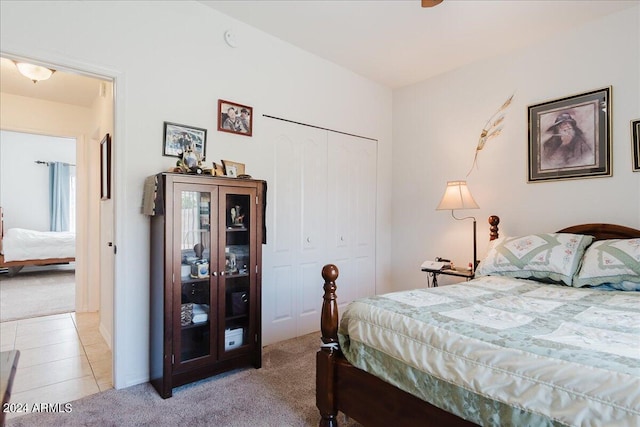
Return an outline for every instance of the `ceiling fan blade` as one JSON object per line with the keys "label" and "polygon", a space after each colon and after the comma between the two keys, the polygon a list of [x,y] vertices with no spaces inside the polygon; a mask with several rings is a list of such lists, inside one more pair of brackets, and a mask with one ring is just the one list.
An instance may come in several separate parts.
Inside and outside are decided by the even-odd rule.
{"label": "ceiling fan blade", "polygon": [[444,0],[422,0],[422,7],[432,7],[437,5],[441,3]]}

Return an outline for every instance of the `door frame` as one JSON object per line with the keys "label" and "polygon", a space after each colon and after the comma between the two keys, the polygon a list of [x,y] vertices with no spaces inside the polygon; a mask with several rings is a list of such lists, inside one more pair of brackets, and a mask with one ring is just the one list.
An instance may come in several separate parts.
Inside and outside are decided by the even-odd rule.
{"label": "door frame", "polygon": [[[124,150],[118,148],[117,141],[124,140],[124,96],[125,78],[124,74],[116,70],[92,63],[82,62],[56,53],[39,51],[23,53],[15,51],[0,50],[0,56],[14,60],[20,60],[52,68],[58,71],[79,74],[113,83],[113,138],[116,142],[112,144],[112,193],[111,202],[113,217],[112,234],[114,247],[121,239],[124,227],[118,227],[119,219],[124,217],[124,203],[118,203],[120,194],[124,194],[124,182],[116,178],[124,175]],[[114,256],[112,277],[114,282],[106,285],[111,286],[112,298],[111,316],[109,316],[107,329],[111,330],[113,334],[108,334],[101,318],[100,330],[104,336],[106,331],[109,336],[105,337],[112,350],[112,381],[115,389],[126,386],[124,369],[119,369],[123,364],[120,359],[118,350],[120,335],[118,330],[120,314],[124,309],[116,298],[118,285],[122,280],[124,268]],[[76,138],[76,148],[81,144],[87,144],[92,135],[70,135]],[[33,130],[6,128],[8,130],[33,132]],[[100,283],[100,289],[106,284]],[[76,165],[81,160],[77,158]]]}

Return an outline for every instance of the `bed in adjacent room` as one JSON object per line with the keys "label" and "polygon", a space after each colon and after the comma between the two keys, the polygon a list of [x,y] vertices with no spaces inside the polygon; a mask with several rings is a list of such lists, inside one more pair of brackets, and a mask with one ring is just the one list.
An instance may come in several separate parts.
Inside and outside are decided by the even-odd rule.
{"label": "bed in adjacent room", "polygon": [[[317,356],[317,380],[316,395],[322,426],[338,426],[337,412],[342,412],[365,425],[397,425],[446,426],[461,425],[511,426],[621,426],[640,425],[640,234],[640,230],[610,224],[588,224],[567,228],[555,233],[500,238],[492,241],[487,255],[478,267],[475,279],[453,285],[392,293],[356,300],[348,306],[338,322],[336,291],[337,267],[330,265],[324,267],[325,292],[321,325],[323,345]],[[497,230],[493,230],[492,238],[497,238]]]}
{"label": "bed in adjacent room", "polygon": [[3,210],[0,206],[0,268],[8,268],[11,274],[15,274],[25,266],[38,266],[69,263],[75,261],[75,232],[46,232],[17,228],[4,229]]}

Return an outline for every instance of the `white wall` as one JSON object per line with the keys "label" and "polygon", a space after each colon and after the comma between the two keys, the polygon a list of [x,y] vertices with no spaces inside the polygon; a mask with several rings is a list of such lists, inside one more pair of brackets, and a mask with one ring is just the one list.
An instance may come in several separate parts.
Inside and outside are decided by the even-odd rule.
{"label": "white wall", "polygon": [[[265,149],[261,145],[262,113],[374,138],[379,141],[380,172],[378,176],[377,259],[378,284],[384,288],[390,284],[390,192],[391,178],[388,160],[391,156],[391,90],[383,87],[229,18],[198,3],[189,1],[139,2],[25,2],[1,1],[0,6],[0,48],[3,52],[26,56],[115,77],[116,84],[115,151],[115,180],[116,238],[117,242],[114,334],[115,384],[119,389],[148,379],[149,221],[140,211],[144,178],[174,165],[175,158],[162,157],[162,122],[170,121],[208,129],[207,160],[230,159],[246,163],[249,175],[270,181],[271,166],[265,160]],[[253,138],[217,132],[216,112],[218,98],[254,106]],[[223,33],[230,28],[236,32],[239,47],[234,49],[224,44]]]}
{"label": "white wall", "polygon": [[35,134],[15,132],[0,130],[0,204],[4,209],[4,224],[6,228],[23,228],[41,231],[50,231],[49,174],[49,167],[45,164],[37,164],[36,161],[53,162],[61,162],[76,165],[76,142],[74,138],[62,138]]}
{"label": "white wall", "polygon": [[[640,173],[632,171],[630,130],[630,120],[640,118],[640,15],[637,7],[598,20],[563,35],[512,54],[464,67],[421,83],[394,91],[393,156],[393,239],[392,262],[395,272],[395,288],[402,289],[424,283],[425,279],[419,268],[421,261],[439,256],[451,257],[458,265],[465,265],[472,260],[472,221],[454,221],[449,211],[435,211],[448,180],[464,179],[471,166],[479,134],[488,119],[511,94],[515,93],[514,101],[507,113],[503,134],[487,144],[478,156],[478,167],[465,179],[481,209],[460,211],[457,216],[474,215],[478,220],[478,255],[484,255],[488,239],[488,216],[494,214],[501,216],[503,236],[552,231],[574,224],[593,222],[609,222],[640,228]],[[608,86],[612,86],[613,177],[527,183],[528,106]],[[414,219],[411,227],[407,227],[407,215]]]}

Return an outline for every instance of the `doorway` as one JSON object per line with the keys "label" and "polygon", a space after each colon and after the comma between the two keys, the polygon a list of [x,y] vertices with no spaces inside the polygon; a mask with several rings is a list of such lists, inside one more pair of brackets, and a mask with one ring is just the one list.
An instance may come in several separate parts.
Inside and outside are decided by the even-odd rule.
{"label": "doorway", "polygon": [[[113,254],[103,250],[103,235],[112,236],[114,227],[113,201],[100,201],[100,142],[106,133],[113,134],[114,120],[113,80],[79,71],[37,62],[41,65],[55,69],[51,79],[34,83],[17,73],[15,59],[2,55],[1,59],[0,80],[2,128],[7,130],[74,138],[77,142],[76,155],[78,182],[76,193],[77,198],[76,299],[76,312],[71,320],[82,341],[82,345],[94,345],[97,337],[103,338],[109,351],[112,346],[113,316],[113,271],[104,271],[105,267],[113,269]],[[21,333],[16,328],[2,324],[2,336]],[[112,383],[112,357],[109,356],[109,383]],[[67,319],[53,319],[52,325],[62,325]],[[62,346],[61,342],[50,345]]]}

